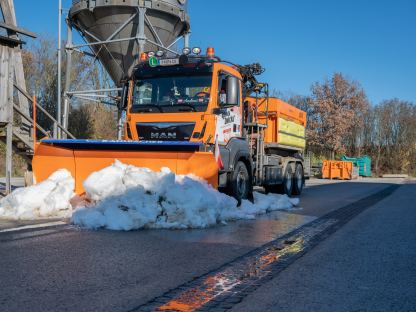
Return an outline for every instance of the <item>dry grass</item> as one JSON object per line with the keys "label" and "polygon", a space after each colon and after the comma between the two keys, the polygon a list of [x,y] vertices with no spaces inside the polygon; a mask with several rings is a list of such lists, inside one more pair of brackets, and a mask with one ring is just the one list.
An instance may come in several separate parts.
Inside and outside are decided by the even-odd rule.
{"label": "dry grass", "polygon": [[[27,165],[24,159],[18,155],[14,155],[13,158],[13,171],[12,175],[20,177],[23,176],[25,171],[26,171]],[[5,176],[5,168],[6,164],[5,159],[6,156],[5,151],[5,147],[4,143],[0,142],[0,176]]]}

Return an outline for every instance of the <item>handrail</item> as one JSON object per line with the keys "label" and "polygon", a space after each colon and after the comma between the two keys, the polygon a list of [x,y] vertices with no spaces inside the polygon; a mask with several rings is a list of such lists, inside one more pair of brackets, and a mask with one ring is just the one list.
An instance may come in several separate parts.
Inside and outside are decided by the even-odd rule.
{"label": "handrail", "polygon": [[[70,138],[75,139],[75,137],[57,121],[48,111],[38,104],[35,106],[50,119],[63,131],[67,134]],[[30,102],[33,104],[33,100],[31,96],[28,93],[15,83],[14,82],[14,87],[25,96],[28,100]]]}
{"label": "handrail", "polygon": [[[31,117],[27,115],[23,112],[20,109],[16,104],[14,104],[14,108],[19,115],[20,115],[28,121],[33,124],[34,124],[34,120]],[[37,129],[41,131],[45,136],[49,136],[49,133],[43,128],[38,124],[37,125]]]}
{"label": "handrail", "polygon": [[37,38],[37,35],[34,33],[24,29],[17,27],[13,25],[5,24],[7,23],[0,22],[0,28],[3,28],[7,30],[15,32],[20,34],[25,35],[32,38]]}

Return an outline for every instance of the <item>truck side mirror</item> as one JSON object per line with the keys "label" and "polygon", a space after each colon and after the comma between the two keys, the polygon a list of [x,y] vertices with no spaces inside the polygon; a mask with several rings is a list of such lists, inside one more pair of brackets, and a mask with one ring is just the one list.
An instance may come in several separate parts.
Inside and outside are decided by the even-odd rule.
{"label": "truck side mirror", "polygon": [[129,83],[125,83],[123,86],[121,93],[121,97],[119,102],[118,105],[119,110],[124,110],[126,109],[128,104],[129,88]]}
{"label": "truck side mirror", "polygon": [[239,94],[240,88],[239,79],[233,76],[229,76],[228,78],[227,76],[227,98],[226,103],[221,106],[226,107],[237,106],[240,104],[239,101]]}

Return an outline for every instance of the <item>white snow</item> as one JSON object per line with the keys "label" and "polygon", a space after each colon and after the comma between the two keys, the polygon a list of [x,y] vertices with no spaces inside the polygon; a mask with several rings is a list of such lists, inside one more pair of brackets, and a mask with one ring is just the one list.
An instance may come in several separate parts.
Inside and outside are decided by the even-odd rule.
{"label": "white snow", "polygon": [[[154,172],[148,169],[131,166],[116,161],[113,165],[93,173],[85,180],[83,185],[87,195],[86,201],[70,201],[74,196],[74,180],[68,171],[60,170],[55,173],[47,180],[35,186],[19,189],[0,201],[0,217],[19,219],[33,219],[49,217],[72,217],[72,223],[83,228],[94,229],[102,228],[127,231],[145,228],[184,229],[193,228],[205,228],[216,224],[239,219],[254,219],[257,215],[276,210],[289,209],[298,204],[300,200],[290,198],[285,195],[267,195],[254,192],[254,204],[245,200],[239,208],[235,199],[217,191],[205,181],[193,175],[176,175],[165,167],[159,172]],[[71,203],[77,206],[81,203],[81,208],[71,207]]]}
{"label": "white snow", "polygon": [[43,182],[33,186],[25,188],[20,188],[15,190],[11,194],[0,200],[0,217],[21,220],[29,220],[54,217],[70,217],[72,213],[72,208],[69,202],[74,195],[74,189],[75,183],[70,173],[63,169],[56,172]]}
{"label": "white snow", "polygon": [[213,188],[203,180],[191,175],[176,175],[166,168],[162,169],[161,172],[154,172],[148,169],[125,165],[117,161],[113,165],[102,170],[94,173],[84,182],[84,188],[90,199],[95,200],[95,205],[78,209],[73,213],[72,222],[76,225],[92,229],[103,228],[126,231],[144,228],[167,228],[172,229],[205,228],[216,224],[239,219],[254,219],[256,215],[275,210],[288,209],[299,203],[299,199],[292,199],[284,195],[266,195],[259,193],[254,193],[254,204],[248,201],[244,201],[241,206],[237,208],[237,201],[233,198],[219,192]]}

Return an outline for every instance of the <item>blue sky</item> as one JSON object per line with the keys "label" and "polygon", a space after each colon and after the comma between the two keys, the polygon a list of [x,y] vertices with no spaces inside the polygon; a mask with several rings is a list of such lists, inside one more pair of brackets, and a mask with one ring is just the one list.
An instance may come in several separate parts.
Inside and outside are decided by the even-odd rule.
{"label": "blue sky", "polygon": [[[365,89],[370,100],[375,104],[385,99],[396,97],[416,103],[416,0],[269,0],[261,1],[239,0],[189,0],[192,29],[192,45],[204,47],[214,46],[218,55],[224,59],[243,64],[259,61],[267,70],[262,79],[269,82],[272,88],[284,92],[309,95],[311,83],[330,77],[334,72],[342,72],[349,78],[359,81]],[[43,0],[39,1],[15,0],[18,24],[40,34],[57,38],[57,0]],[[69,8],[71,1],[64,0],[64,7]]]}

